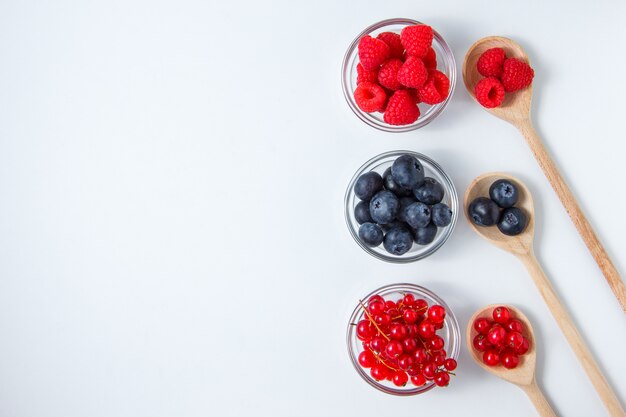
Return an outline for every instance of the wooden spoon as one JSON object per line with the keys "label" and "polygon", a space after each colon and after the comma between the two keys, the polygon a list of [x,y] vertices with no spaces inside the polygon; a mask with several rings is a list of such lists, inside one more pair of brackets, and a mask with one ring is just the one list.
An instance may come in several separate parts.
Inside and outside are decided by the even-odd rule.
{"label": "wooden spoon", "polygon": [[[508,94],[500,107],[485,110],[497,117],[514,125],[524,136],[536,159],[562,203],[599,267],[602,271],[610,287],[621,305],[622,309],[626,312],[626,286],[604,248],[548,153],[533,126],[530,114],[532,94],[532,85],[522,90]],[[504,49],[508,57],[514,57],[529,62],[527,55],[521,47],[512,40],[502,37],[488,37],[479,40],[470,47],[465,57],[462,70],[465,86],[471,96],[475,99],[474,88],[476,84],[483,76],[477,72],[477,60],[484,51],[491,48],[499,47]]]}
{"label": "wooden spoon", "polygon": [[[570,345],[578,358],[595,388],[608,410],[611,416],[626,416],[616,395],[600,370],[588,347],[578,331],[570,316],[557,295],[534,254],[533,244],[535,223],[534,219],[535,213],[531,194],[525,185],[517,179],[504,173],[487,173],[476,178],[467,189],[464,199],[464,211],[469,223],[477,233],[496,246],[515,255],[523,262]],[[518,185],[519,199],[516,206],[522,209],[529,217],[528,225],[522,233],[516,236],[509,236],[502,234],[496,226],[490,227],[481,227],[474,224],[468,214],[467,208],[474,199],[481,196],[488,197],[491,184],[499,179],[507,179]]]}
{"label": "wooden spoon", "polygon": [[471,318],[468,324],[466,334],[466,340],[468,349],[475,362],[479,364],[485,370],[500,378],[517,385],[524,390],[535,406],[540,415],[544,417],[556,417],[556,415],[536,382],[535,376],[536,362],[536,347],[533,329],[531,324],[524,314],[517,309],[511,306],[506,307],[511,311],[512,316],[522,321],[525,327],[524,336],[530,341],[530,347],[527,353],[520,357],[520,363],[515,369],[507,369],[500,365],[494,367],[488,366],[482,361],[482,354],[473,348],[473,340],[477,333],[473,327],[473,323],[477,318],[482,317],[492,320],[492,310],[499,305],[494,304],[486,307],[476,312]]}

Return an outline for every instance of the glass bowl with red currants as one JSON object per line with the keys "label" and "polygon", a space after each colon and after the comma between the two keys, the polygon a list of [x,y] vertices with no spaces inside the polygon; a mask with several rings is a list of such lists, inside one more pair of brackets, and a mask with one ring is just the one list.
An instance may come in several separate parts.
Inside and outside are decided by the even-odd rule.
{"label": "glass bowl with red currants", "polygon": [[359,44],[362,38],[368,35],[375,38],[382,33],[390,33],[400,34],[404,28],[416,25],[423,25],[420,21],[404,18],[394,18],[378,22],[364,29],[351,43],[344,57],[342,68],[342,87],[345,98],[350,108],[358,118],[370,126],[383,131],[392,132],[408,132],[425,126],[437,117],[445,109],[453,94],[456,82],[456,65],[453,53],[443,37],[436,31],[432,31],[433,38],[431,46],[436,58],[436,70],[445,75],[449,82],[447,95],[442,101],[429,105],[422,102],[418,103],[419,113],[418,119],[409,124],[395,125],[385,122],[384,114],[379,111],[371,112],[366,112],[359,108],[354,92],[357,88],[357,67],[359,63]]}
{"label": "glass bowl with red currants", "polygon": [[434,388],[447,386],[455,375],[460,348],[460,331],[456,317],[444,301],[428,289],[414,284],[403,283],[384,286],[368,294],[364,299],[360,300],[350,318],[347,330],[347,347],[350,358],[358,374],[371,386],[385,393],[402,396],[421,394]]}

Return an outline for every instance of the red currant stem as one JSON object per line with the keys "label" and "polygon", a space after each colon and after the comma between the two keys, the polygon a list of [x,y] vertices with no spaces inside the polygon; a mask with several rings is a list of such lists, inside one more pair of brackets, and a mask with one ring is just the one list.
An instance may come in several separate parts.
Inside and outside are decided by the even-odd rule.
{"label": "red currant stem", "polygon": [[382,357],[371,349],[370,347],[369,349],[374,356],[375,356],[378,361],[390,369],[395,371],[399,371],[399,369],[394,368],[386,363]]}
{"label": "red currant stem", "polygon": [[392,320],[396,320],[403,317],[402,315],[398,315],[400,316],[393,317]]}
{"label": "red currant stem", "polygon": [[445,370],[441,370],[441,371],[446,373],[450,375],[456,376],[456,374],[452,372]]}
{"label": "red currant stem", "polygon": [[359,302],[369,320],[375,327],[382,336],[388,341],[390,341],[390,339],[380,328],[373,319],[363,303],[360,299]]}

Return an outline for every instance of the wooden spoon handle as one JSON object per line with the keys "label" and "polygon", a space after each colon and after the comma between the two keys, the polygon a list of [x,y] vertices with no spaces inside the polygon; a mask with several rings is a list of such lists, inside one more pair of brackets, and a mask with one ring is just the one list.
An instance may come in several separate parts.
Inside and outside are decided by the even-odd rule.
{"label": "wooden spoon handle", "polygon": [[557,417],[554,411],[534,379],[530,385],[522,386],[521,387],[525,392],[530,399],[537,410],[540,416],[545,417]]}
{"label": "wooden spoon handle", "polygon": [[574,196],[562,177],[534,128],[530,120],[526,120],[516,125],[525,138],[536,159],[574,224],[596,262],[602,271],[609,285],[619,302],[624,312],[626,312],[626,287],[619,274],[577,202]]}
{"label": "wooden spoon handle", "polygon": [[607,408],[611,416],[619,416],[624,417],[626,414],[620,404],[618,399],[599,368],[592,354],[581,336],[567,311],[556,294],[550,282],[546,276],[541,266],[534,255],[532,251],[525,255],[521,255],[520,258],[527,268],[544,300],[551,311],[572,349],[575,353],[596,390]]}

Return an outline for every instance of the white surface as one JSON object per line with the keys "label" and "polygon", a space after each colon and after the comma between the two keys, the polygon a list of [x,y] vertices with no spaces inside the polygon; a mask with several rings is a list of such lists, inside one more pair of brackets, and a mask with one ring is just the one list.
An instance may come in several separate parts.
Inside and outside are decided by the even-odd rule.
{"label": "white surface", "polygon": [[342,198],[351,175],[365,160],[383,151],[406,148],[429,154],[448,170],[461,194],[474,176],[501,169],[520,176],[533,191],[537,208],[537,254],[618,393],[626,404],[626,318],[519,134],[472,103],[460,82],[450,107],[435,122],[418,132],[394,135],[369,129],[350,112],[340,92],[340,61],[349,42],[364,27],[383,18],[407,16],[432,24],[449,42],[460,65],[467,46],[482,36],[500,34],[515,38],[527,49],[536,71],[534,112],[536,124],[623,275],[626,269],[624,132],[626,2],[514,2],[358,2],[266,2],[62,1],[0,4],[0,417],[282,416],[355,416],[415,414],[486,416],[529,416],[535,412],[521,391],[484,373],[463,352],[452,386],[419,397],[397,398],[379,393],[360,380],[348,361],[344,339],[346,321],[358,298],[382,284],[407,281],[430,287],[451,305],[463,327],[472,312],[486,303],[509,302],[521,307],[533,321],[540,342],[538,380],[560,416],[605,416],[604,408],[520,263],[477,237],[462,220],[449,242],[435,256],[413,265],[389,265],[367,255],[352,240],[344,224]]}

